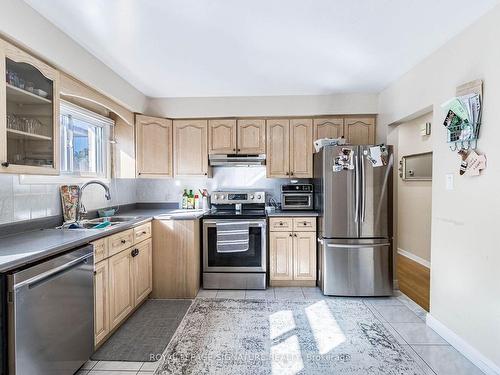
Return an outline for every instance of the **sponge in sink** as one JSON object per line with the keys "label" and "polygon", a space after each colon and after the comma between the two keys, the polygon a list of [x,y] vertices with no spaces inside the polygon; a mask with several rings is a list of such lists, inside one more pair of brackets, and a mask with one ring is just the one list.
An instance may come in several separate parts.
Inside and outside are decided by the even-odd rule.
{"label": "sponge in sink", "polygon": [[103,229],[111,225],[111,222],[107,221],[100,223],[93,227],[92,229]]}

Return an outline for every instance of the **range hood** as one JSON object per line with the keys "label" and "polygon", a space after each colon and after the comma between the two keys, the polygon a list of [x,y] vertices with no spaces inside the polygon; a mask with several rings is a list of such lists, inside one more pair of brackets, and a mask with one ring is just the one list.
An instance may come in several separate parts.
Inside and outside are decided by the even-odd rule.
{"label": "range hood", "polygon": [[266,161],[266,154],[253,155],[235,154],[229,154],[227,155],[209,155],[209,165],[215,167],[237,167],[260,166],[265,165]]}

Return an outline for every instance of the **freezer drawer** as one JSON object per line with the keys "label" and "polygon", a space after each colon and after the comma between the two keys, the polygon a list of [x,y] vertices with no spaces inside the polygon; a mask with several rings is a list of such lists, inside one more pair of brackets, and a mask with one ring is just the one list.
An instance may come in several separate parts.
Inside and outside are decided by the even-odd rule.
{"label": "freezer drawer", "polygon": [[346,296],[387,296],[392,295],[393,287],[392,252],[389,240],[322,240],[320,247],[320,287],[325,295]]}

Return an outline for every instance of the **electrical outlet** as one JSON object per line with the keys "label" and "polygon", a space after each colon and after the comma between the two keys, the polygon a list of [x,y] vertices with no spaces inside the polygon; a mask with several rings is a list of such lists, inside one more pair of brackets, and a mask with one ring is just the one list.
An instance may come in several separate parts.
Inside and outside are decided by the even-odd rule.
{"label": "electrical outlet", "polygon": [[446,174],[446,190],[454,190],[454,175],[452,174]]}

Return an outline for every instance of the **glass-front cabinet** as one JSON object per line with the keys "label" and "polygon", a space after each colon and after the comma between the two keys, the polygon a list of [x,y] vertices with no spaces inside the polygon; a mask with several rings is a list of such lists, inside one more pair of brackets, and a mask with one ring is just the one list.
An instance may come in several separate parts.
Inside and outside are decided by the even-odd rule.
{"label": "glass-front cabinet", "polygon": [[59,174],[58,146],[59,130],[59,75],[58,71],[16,47],[0,39],[0,69],[2,73],[0,92],[0,173],[41,174]]}

